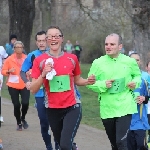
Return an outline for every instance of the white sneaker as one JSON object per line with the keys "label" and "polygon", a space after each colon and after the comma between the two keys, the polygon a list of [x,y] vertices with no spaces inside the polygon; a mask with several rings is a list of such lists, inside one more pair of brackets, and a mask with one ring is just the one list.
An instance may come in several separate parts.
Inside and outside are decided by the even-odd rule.
{"label": "white sneaker", "polygon": [[1,123],[4,123],[3,117],[1,115],[0,118]]}

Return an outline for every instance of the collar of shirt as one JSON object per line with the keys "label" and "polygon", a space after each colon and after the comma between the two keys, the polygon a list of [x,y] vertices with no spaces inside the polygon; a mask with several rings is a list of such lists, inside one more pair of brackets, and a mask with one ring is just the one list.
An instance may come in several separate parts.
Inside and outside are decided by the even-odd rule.
{"label": "collar of shirt", "polygon": [[120,59],[122,55],[123,54],[119,54],[118,57],[114,58],[112,58],[108,55],[106,55],[108,59],[112,61],[116,61]]}

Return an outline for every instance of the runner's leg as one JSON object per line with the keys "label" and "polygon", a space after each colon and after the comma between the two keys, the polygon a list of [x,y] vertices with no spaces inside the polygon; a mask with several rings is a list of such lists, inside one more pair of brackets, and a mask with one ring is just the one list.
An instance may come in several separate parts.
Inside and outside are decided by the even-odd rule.
{"label": "runner's leg", "polygon": [[116,142],[118,149],[119,150],[128,150],[127,145],[127,138],[130,126],[131,120],[132,115],[125,115],[127,116],[118,117],[116,120]]}
{"label": "runner's leg", "polygon": [[48,134],[49,126],[49,124],[46,112],[46,108],[44,102],[44,97],[35,97],[37,105],[37,109],[39,120],[40,120],[41,132],[43,139],[47,148],[52,149],[51,139],[51,135]]}
{"label": "runner's leg", "polygon": [[12,102],[14,106],[14,115],[16,118],[18,126],[20,123],[21,125],[21,122],[20,115],[21,117],[20,109],[20,105],[21,107],[19,100],[19,90],[11,87],[8,87],[8,90],[11,97]]}
{"label": "runner's leg", "polygon": [[81,105],[79,104],[77,104],[68,109],[68,111],[67,111],[65,116],[64,117],[63,122],[63,126],[61,134],[61,138],[60,143],[61,150],[71,150],[73,145],[74,138],[77,132],[82,116],[82,112]]}

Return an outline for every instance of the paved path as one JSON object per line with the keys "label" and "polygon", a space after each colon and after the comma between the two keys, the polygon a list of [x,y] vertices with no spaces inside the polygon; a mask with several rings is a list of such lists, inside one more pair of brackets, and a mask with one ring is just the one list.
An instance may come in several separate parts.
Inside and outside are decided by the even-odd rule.
{"label": "paved path", "polygon": [[[29,128],[26,130],[20,131],[16,131],[16,123],[15,118],[13,115],[13,106],[10,102],[9,100],[2,98],[2,114],[4,118],[4,124],[3,122],[2,127],[0,130],[0,137],[2,138],[3,142],[4,150],[45,150],[45,146],[40,133],[40,129],[39,120],[37,116],[37,112],[35,108],[31,107],[29,109],[26,119],[27,120],[29,124]],[[79,148],[79,150],[111,150],[110,145],[106,135],[104,131],[93,128],[86,125],[80,125],[75,141],[77,144]]]}

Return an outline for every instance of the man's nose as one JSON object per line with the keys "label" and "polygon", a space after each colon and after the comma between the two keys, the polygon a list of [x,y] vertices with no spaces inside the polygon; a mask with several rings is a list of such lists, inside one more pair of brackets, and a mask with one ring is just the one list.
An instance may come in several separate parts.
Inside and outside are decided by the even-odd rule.
{"label": "man's nose", "polygon": [[107,47],[105,48],[110,48],[112,46],[109,44],[105,46]]}

